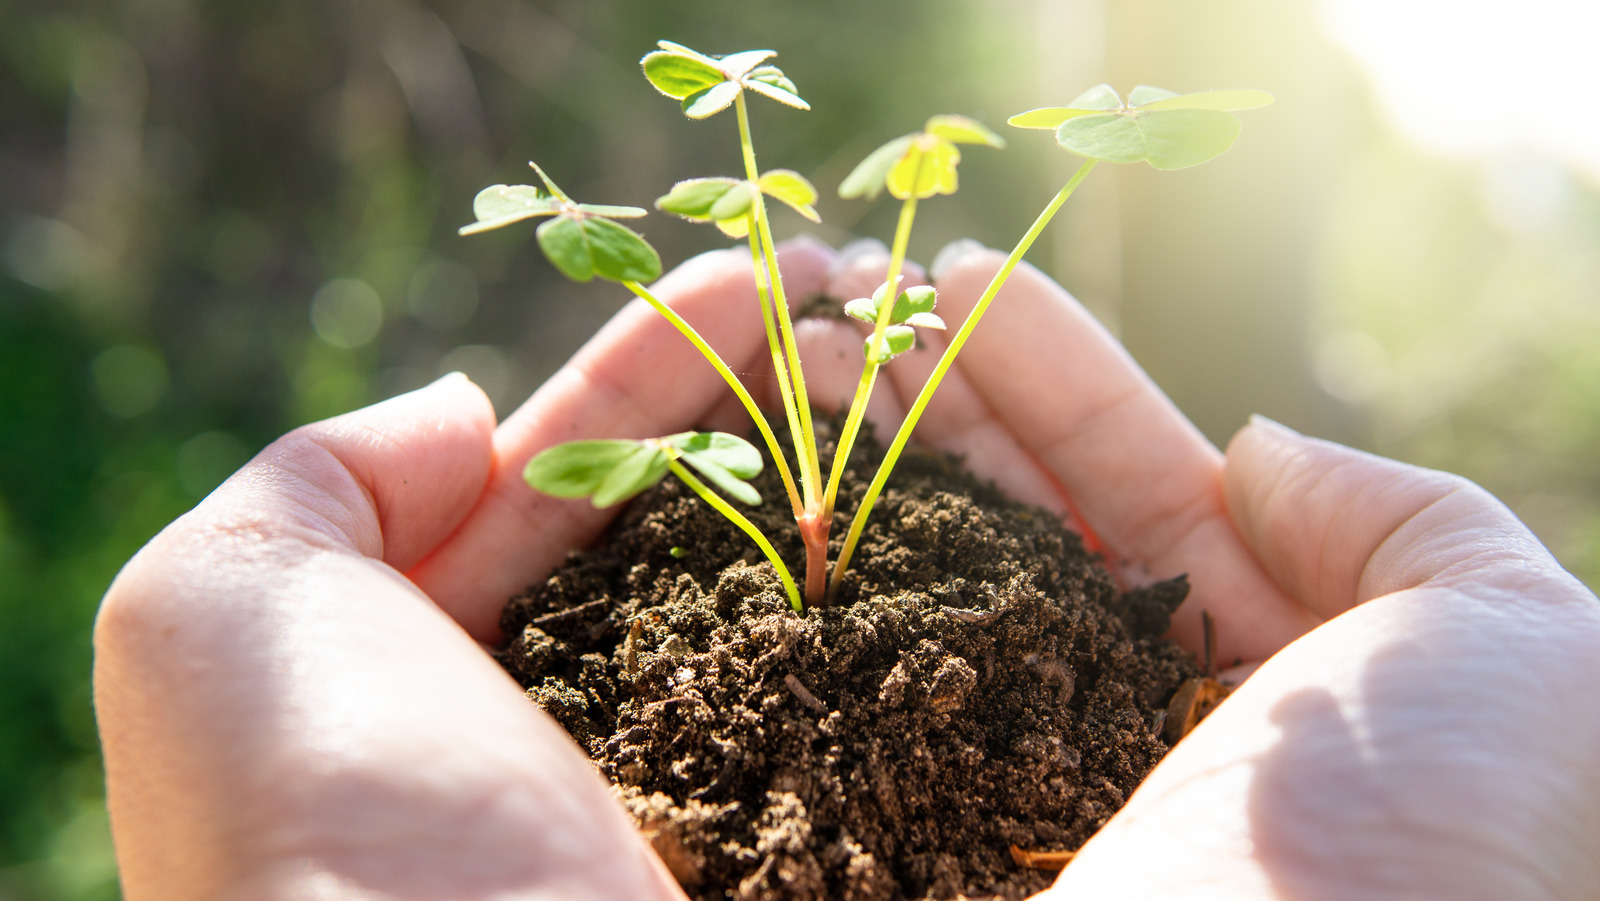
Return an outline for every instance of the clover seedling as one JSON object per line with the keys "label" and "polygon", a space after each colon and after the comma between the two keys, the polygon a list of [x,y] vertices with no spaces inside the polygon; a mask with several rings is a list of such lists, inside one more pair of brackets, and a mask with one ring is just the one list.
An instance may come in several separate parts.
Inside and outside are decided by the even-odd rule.
{"label": "clover seedling", "polygon": [[495,229],[530,218],[551,217],[537,228],[537,240],[550,261],[569,278],[585,283],[597,275],[614,281],[652,281],[662,273],[658,254],[641,236],[612,220],[645,216],[647,211],[638,207],[580,204],[571,200],[535,163],[529,162],[549,191],[526,185],[493,185],[479,192],[473,203],[477,222],[460,230],[462,236]]}
{"label": "clover seedling", "polygon": [[627,500],[673,472],[694,492],[751,536],[772,564],[797,612],[836,594],[870,512],[920,416],[970,334],[1027,250],[1097,162],[1147,162],[1159,169],[1179,169],[1205,162],[1229,149],[1241,129],[1233,112],[1267,105],[1274,98],[1261,90],[1232,90],[1181,94],[1147,86],[1136,87],[1125,100],[1107,84],[1090,89],[1065,107],[1032,110],[1010,118],[1014,127],[1054,130],[1058,145],[1085,160],[1024,234],[949,343],[897,432],[856,511],[830,577],[825,554],[840,483],[880,367],[914,347],[916,328],[945,329],[932,286],[899,287],[918,201],[957,191],[961,144],[1003,148],[1006,142],[982,124],[963,116],[935,115],[921,130],[890,141],[868,155],[840,184],[841,197],[871,200],[886,192],[902,202],[885,280],[872,296],[848,301],[845,312],[873,326],[863,345],[864,365],[826,482],[765,202],[774,199],[817,222],[815,187],[796,171],[757,169],[745,97],[751,92],[801,110],[810,109],[792,81],[771,62],[773,50],[753,50],[716,57],[664,40],[640,61],[644,74],[657,91],[678,101],[687,118],[698,120],[735,109],[744,171],[742,177],[712,176],[681,180],[655,202],[657,209],[692,221],[713,223],[725,235],[748,242],[766,336],[799,474],[792,471],[770,423],[734,373],[693,327],[641,284],[660,276],[660,259],[640,235],[613,220],[646,215],[643,208],[576,203],[534,165],[544,187],[499,184],[481,191],[473,203],[477,221],[460,230],[467,235],[547,216],[536,232],[540,247],[558,269],[580,282],[598,277],[619,282],[666,317],[711,363],[751,415],[785,486],[805,550],[804,595],[769,540],[706,482],[745,505],[761,502],[749,481],[763,468],[760,452],[742,439],[723,433],[688,432],[657,439],[575,441],[549,448],[529,461],[524,476],[533,487],[559,497],[588,498],[601,507]]}

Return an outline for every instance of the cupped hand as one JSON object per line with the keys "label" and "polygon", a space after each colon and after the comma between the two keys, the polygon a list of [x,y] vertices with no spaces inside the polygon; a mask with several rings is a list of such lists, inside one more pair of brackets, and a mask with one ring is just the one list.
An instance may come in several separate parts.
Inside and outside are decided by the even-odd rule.
{"label": "cupped hand", "polygon": [[[1202,607],[1219,619],[1223,660],[1274,658],[1161,764],[1147,784],[1068,869],[1054,891],[1088,897],[1593,897],[1600,791],[1590,765],[1600,726],[1582,702],[1600,626],[1595,603],[1493,499],[1461,481],[1379,460],[1261,423],[1245,429],[1225,457],[1205,442],[1081,307],[1026,266],[994,306],[923,421],[924,439],[960,453],[1014,494],[1048,506],[1090,528],[1129,581],[1188,573],[1195,588],[1175,631],[1193,644]],[[119,860],[128,897],[677,897],[573,746],[483,654],[503,601],[598,533],[608,514],[527,491],[518,470],[531,453],[566,438],[657,435],[731,414],[721,382],[667,325],[639,303],[628,308],[497,430],[483,397],[461,379],[296,432],[270,448],[132,561],[109,594],[97,629],[97,691]],[[728,251],[692,260],[657,287],[742,372],[759,372],[765,352],[745,256]],[[783,254],[793,302],[824,286],[843,298],[868,293],[881,261],[797,244]],[[838,402],[853,385],[861,338],[836,322],[801,323],[816,399]],[[943,316],[955,327],[998,265],[999,255],[970,247],[936,267]],[[873,412],[891,427],[933,363],[920,351],[888,366]]]}
{"label": "cupped hand", "polygon": [[[1265,664],[1210,718],[1174,749],[1121,811],[1067,867],[1048,898],[1532,899],[1600,898],[1600,710],[1591,699],[1600,678],[1600,605],[1497,500],[1465,480],[1360,453],[1257,419],[1236,435],[1225,456],[1209,444],[1087,312],[1041,273],[1023,265],[993,304],[918,426],[925,442],[966,455],[971,466],[1014,493],[1079,521],[1130,583],[1187,574],[1194,589],[1175,620],[1174,635],[1197,649],[1201,609],[1216,617],[1222,661]],[[955,329],[999,267],[1004,255],[966,243],[949,248],[933,266],[941,314]],[[928,346],[889,364],[891,423],[914,397],[944,344],[935,333]],[[881,257],[834,273],[850,296],[884,271]],[[860,338],[821,330],[810,338],[820,347],[841,347]]]}
{"label": "cupped hand", "polygon": [[[123,888],[130,901],[236,898],[574,898],[637,901],[682,897],[577,748],[486,654],[504,600],[596,535],[609,513],[537,495],[520,482],[520,468],[536,449],[574,437],[644,437],[678,430],[706,416],[727,389],[690,346],[641,301],[627,306],[528,402],[499,426],[483,393],[459,375],[364,410],[301,428],[270,446],[190,513],[167,528],[127,565],[108,593],[97,621],[95,692],[108,777],[108,798]],[[747,255],[725,250],[688,261],[656,288],[737,364],[759,361],[764,343]],[[797,297],[816,292],[831,254],[813,243],[785,248],[782,263]]]}

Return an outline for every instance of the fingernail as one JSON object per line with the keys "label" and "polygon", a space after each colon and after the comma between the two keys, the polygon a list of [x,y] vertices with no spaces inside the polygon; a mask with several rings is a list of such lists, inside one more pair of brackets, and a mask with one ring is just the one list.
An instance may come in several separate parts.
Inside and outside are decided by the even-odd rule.
{"label": "fingernail", "polygon": [[1289,435],[1300,436],[1301,433],[1261,414],[1252,413],[1249,418],[1249,425],[1278,431]]}
{"label": "fingernail", "polygon": [[929,277],[935,281],[940,279],[946,271],[964,259],[986,249],[981,243],[971,239],[962,238],[948,243],[936,254],[928,270]]}

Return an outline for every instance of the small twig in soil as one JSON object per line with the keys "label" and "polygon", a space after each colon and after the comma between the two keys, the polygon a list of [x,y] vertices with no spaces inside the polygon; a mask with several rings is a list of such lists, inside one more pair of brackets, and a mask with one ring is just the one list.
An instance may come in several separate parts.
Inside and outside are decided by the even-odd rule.
{"label": "small twig in soil", "polygon": [[634,675],[639,671],[638,663],[637,646],[643,631],[643,620],[635,618],[631,623],[628,634],[625,640],[625,662],[627,675]]}
{"label": "small twig in soil", "polygon": [[569,608],[541,615],[532,619],[531,624],[541,629],[546,629],[546,627],[569,619],[578,618],[590,612],[607,609],[611,603],[610,598],[601,598]]}
{"label": "small twig in soil", "polygon": [[1073,858],[1076,852],[1070,851],[1039,851],[1025,850],[1013,844],[1009,849],[1013,860],[1019,866],[1027,868],[1043,870],[1058,871],[1065,867]]}
{"label": "small twig in soil", "polygon": [[789,674],[784,677],[784,681],[790,692],[806,706],[819,713],[826,713],[829,708],[820,700],[793,674]]}
{"label": "small twig in soil", "polygon": [[1204,662],[1206,675],[1188,680],[1175,693],[1165,712],[1160,724],[1165,740],[1170,744],[1175,744],[1192,730],[1233,691],[1234,686],[1224,683],[1215,677],[1215,657],[1216,637],[1213,619],[1208,611],[1201,611],[1204,634]]}

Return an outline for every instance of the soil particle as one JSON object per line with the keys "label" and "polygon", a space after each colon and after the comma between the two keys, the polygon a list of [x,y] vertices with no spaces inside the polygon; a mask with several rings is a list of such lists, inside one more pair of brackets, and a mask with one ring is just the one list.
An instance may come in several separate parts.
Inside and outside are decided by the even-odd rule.
{"label": "soil particle", "polygon": [[[600,548],[573,556],[563,568],[507,605],[502,623],[511,639],[500,661],[590,755],[672,873],[695,899],[1021,899],[1048,886],[1051,874],[1017,865],[1009,850],[1074,851],[1117,810],[1167,749],[1159,720],[1179,684],[1200,674],[1188,655],[1160,637],[1188,586],[1180,579],[1125,595],[1050,513],[1008,501],[947,457],[908,452],[875,510],[837,604],[795,615],[775,574],[742,534],[672,479],[633,502]],[[767,501],[751,515],[798,572],[802,549],[770,465],[757,484]],[[851,472],[833,529],[834,552],[862,491]]]}

